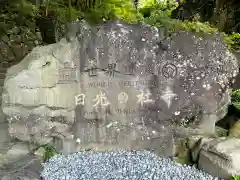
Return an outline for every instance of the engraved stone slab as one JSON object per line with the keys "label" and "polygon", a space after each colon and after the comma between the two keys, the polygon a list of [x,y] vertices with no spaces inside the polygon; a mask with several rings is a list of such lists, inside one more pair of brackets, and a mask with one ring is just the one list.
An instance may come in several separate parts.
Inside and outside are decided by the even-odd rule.
{"label": "engraved stone slab", "polygon": [[[68,32],[68,40],[64,39],[58,43],[37,48],[18,65],[9,69],[4,87],[3,100],[8,99],[2,103],[4,112],[8,117],[10,135],[19,139],[27,141],[35,141],[40,144],[49,142],[57,138],[62,140],[64,145],[71,144],[71,147],[77,146],[86,147],[90,144],[96,144],[118,146],[130,149],[151,147],[164,155],[170,155],[176,134],[177,127],[183,126],[187,128],[212,133],[216,122],[224,116],[227,106],[230,102],[229,93],[231,84],[238,72],[237,60],[228,50],[218,34],[201,37],[191,33],[180,31],[160,41],[157,28],[144,24],[129,25],[119,21],[109,21],[101,25],[92,27],[88,24],[82,22],[74,24],[72,33]],[[75,151],[69,148],[69,152]],[[66,140],[68,136],[70,143]]]}
{"label": "engraved stone slab", "polygon": [[[229,56],[225,47],[220,41],[217,35],[213,37],[207,37],[206,40],[185,32],[181,32],[174,34],[171,38],[167,38],[160,43],[168,48],[163,48],[158,44],[159,40],[158,31],[152,27],[145,25],[128,25],[118,21],[116,22],[108,22],[99,27],[97,31],[89,29],[86,32],[86,39],[81,33],[81,42],[80,55],[78,64],[79,72],[79,93],[76,97],[76,123],[73,131],[76,136],[80,138],[82,143],[97,141],[100,143],[113,143],[120,144],[121,140],[127,141],[137,147],[141,139],[144,141],[153,139],[157,139],[160,144],[167,147],[167,143],[163,141],[164,138],[172,142],[168,137],[172,137],[172,129],[174,123],[181,124],[181,120],[187,118],[190,124],[196,127],[203,122],[204,113],[214,113],[219,107],[219,91],[224,89],[215,89],[220,82],[218,81],[224,77],[233,77],[231,71],[237,71],[234,57]],[[201,97],[205,94],[213,94],[210,98],[212,102],[210,107],[206,102],[207,97]],[[227,56],[233,63],[226,68],[224,60]],[[159,127],[165,128],[167,132],[161,131],[160,133]],[[125,136],[120,136],[121,132],[125,132]],[[217,65],[213,64],[217,59]],[[155,137],[153,132],[159,136]],[[204,47],[209,48],[206,51]]]}

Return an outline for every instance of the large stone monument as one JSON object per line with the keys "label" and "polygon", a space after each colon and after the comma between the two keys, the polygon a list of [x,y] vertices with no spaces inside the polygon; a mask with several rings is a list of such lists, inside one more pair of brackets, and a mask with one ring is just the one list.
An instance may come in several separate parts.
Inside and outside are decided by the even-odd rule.
{"label": "large stone monument", "polygon": [[67,38],[55,44],[35,48],[31,53],[18,64],[8,69],[4,87],[3,100],[3,111],[8,118],[10,135],[21,140],[43,144],[54,142],[57,147],[56,139],[61,139],[61,148],[68,152],[72,152],[89,147],[93,148],[97,146],[130,149],[152,149],[162,155],[172,156],[174,143],[184,134],[184,130],[195,132],[214,133],[215,122],[219,120],[226,114],[227,106],[230,102],[229,94],[231,82],[238,73],[236,58],[229,52],[218,34],[199,37],[189,32],[178,32],[167,38],[160,37],[158,29],[144,24],[129,25],[119,21],[112,21],[96,27],[91,27],[84,22],[72,25],[72,31],[68,33]]}

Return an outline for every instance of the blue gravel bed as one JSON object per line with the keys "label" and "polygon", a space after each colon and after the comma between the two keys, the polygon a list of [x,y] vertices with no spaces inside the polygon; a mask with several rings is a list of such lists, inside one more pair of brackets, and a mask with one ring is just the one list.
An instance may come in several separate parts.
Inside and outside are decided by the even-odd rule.
{"label": "blue gravel bed", "polygon": [[212,176],[191,166],[177,164],[168,158],[164,158],[160,157],[149,151],[133,151],[129,152],[125,151],[111,151],[101,152],[87,151],[85,152],[80,152],[76,153],[66,156],[62,155],[58,155],[50,159],[48,162],[44,163],[44,167],[43,171],[41,175],[44,180],[218,180],[218,178]]}

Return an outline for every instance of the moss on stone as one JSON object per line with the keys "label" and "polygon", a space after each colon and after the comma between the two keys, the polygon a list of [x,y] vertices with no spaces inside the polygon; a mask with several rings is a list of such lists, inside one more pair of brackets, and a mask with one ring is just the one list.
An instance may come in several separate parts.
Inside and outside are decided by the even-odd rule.
{"label": "moss on stone", "polygon": [[215,132],[217,137],[226,137],[228,134],[228,130],[225,129],[218,126],[215,127]]}
{"label": "moss on stone", "polygon": [[181,145],[178,149],[178,153],[176,158],[173,159],[178,163],[183,164],[193,165],[191,164],[193,164],[191,158],[190,150],[187,148],[188,138],[187,138],[184,140],[183,141]]}

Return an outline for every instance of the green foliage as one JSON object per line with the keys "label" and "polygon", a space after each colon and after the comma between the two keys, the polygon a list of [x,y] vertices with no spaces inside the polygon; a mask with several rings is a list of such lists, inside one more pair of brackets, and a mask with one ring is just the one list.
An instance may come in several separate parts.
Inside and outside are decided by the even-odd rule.
{"label": "green foliage", "polygon": [[[199,17],[195,16],[192,21],[181,21],[176,19],[172,19],[171,16],[171,12],[179,5],[173,1],[164,1],[153,5],[153,4],[145,6],[148,7],[146,8],[151,10],[151,14],[150,17],[145,18],[144,21],[149,24],[150,24],[159,28],[163,27],[168,34],[172,34],[171,33],[176,31],[183,30],[191,32],[194,32],[199,35],[202,36],[207,33],[210,34],[215,33],[219,30],[208,22],[200,22]],[[240,51],[240,34],[238,33],[234,33],[234,32],[230,35],[225,34],[227,33],[222,32],[221,34],[223,39],[226,43],[227,44],[229,49],[232,50],[236,51]],[[143,12],[147,9],[143,9],[146,7],[144,7],[139,11],[145,13]]]}
{"label": "green foliage", "polygon": [[240,34],[238,33],[233,32],[231,35],[227,35],[223,33],[222,32],[225,41],[226,41],[229,46],[229,48],[235,51],[240,52]]}
{"label": "green foliage", "polygon": [[[142,17],[137,13],[131,0],[114,0],[96,1],[95,5],[94,6],[90,5],[86,5],[85,1],[79,1],[78,5],[72,6],[68,6],[65,1],[61,0],[52,0],[47,3],[49,4],[44,4],[44,5],[48,10],[49,11],[54,12],[57,18],[58,22],[63,24],[64,23],[68,21],[73,21],[79,18],[84,17],[88,22],[93,23],[100,23],[104,20],[102,19],[108,20],[117,19],[121,19],[129,23],[133,23],[138,21],[138,19]],[[71,17],[71,19],[68,18]]]}
{"label": "green foliage", "polygon": [[52,157],[58,154],[58,153],[55,148],[49,145],[45,145],[41,146],[45,149],[45,151],[43,155],[43,161],[45,162],[51,158]]}
{"label": "green foliage", "polygon": [[240,176],[234,176],[233,175],[232,180],[240,180]]}
{"label": "green foliage", "polygon": [[207,22],[203,23],[204,22],[200,22],[196,17],[193,21],[181,21],[176,19],[172,19],[171,16],[171,12],[179,5],[174,1],[175,2],[171,1],[167,2],[161,2],[155,5],[150,17],[146,18],[145,17],[145,22],[152,25],[161,28],[159,27],[164,27],[166,32],[169,34],[173,32],[181,30],[185,30],[191,32],[195,32],[201,35],[205,34],[206,33],[213,33],[217,31],[217,29],[213,27]]}
{"label": "green foliage", "polygon": [[139,11],[143,13],[146,9],[147,8],[151,10],[151,14],[150,16],[145,18],[144,21],[146,23],[155,26],[159,28],[164,28],[167,33],[169,34],[179,28],[181,24],[180,21],[179,21],[175,19],[171,19],[171,11],[177,7],[177,5],[176,3],[172,1],[166,2],[163,1],[150,6],[149,5],[140,9]]}
{"label": "green foliage", "polygon": [[236,89],[238,90],[234,90],[231,94],[231,101],[234,107],[238,109],[239,111],[240,109],[240,89]]}
{"label": "green foliage", "polygon": [[236,89],[238,90],[233,90],[233,92],[231,94],[231,101],[234,102],[240,102],[240,89]]}
{"label": "green foliage", "polygon": [[155,2],[153,1],[150,3],[141,4],[139,8],[139,12],[143,14],[147,13],[149,10],[150,17],[146,19],[149,20],[153,19],[151,20],[155,21],[158,19],[158,20],[168,18],[168,20],[170,19],[172,10],[173,10],[179,5],[174,1],[170,1],[164,2],[166,1],[161,1],[157,3],[153,3]]}
{"label": "green foliage", "polygon": [[0,56],[1,54],[1,61],[12,61],[16,60],[18,61],[22,59],[37,43],[41,43],[41,39],[36,33],[36,29],[35,18],[39,13],[39,9],[33,4],[26,0],[12,0],[5,4],[1,4],[0,15],[0,43],[4,44],[4,47],[1,47]]}
{"label": "green foliage", "polygon": [[108,20],[120,19],[123,20],[128,23],[134,23],[138,22],[139,19],[141,19],[141,16],[137,13],[131,0],[107,0],[109,1],[105,1],[102,3],[96,4],[94,8],[88,10],[85,14],[85,18],[91,23],[101,23],[103,19]]}
{"label": "green foliage", "polygon": [[13,0],[5,6],[0,10],[0,23],[1,21],[0,28],[0,37],[4,34],[8,34],[9,32],[7,31],[9,31],[16,26],[31,26],[35,16],[36,15],[38,14],[38,8],[32,4],[25,0]]}
{"label": "green foliage", "polygon": [[155,6],[155,4],[156,4],[154,0],[139,0],[137,7],[139,9],[141,9],[149,7]]}
{"label": "green foliage", "polygon": [[212,27],[208,22],[203,23],[198,21],[188,22],[190,21],[186,21],[182,23],[181,26],[183,29],[191,32],[204,33],[213,33],[217,32],[217,29]]}
{"label": "green foliage", "polygon": [[[69,21],[73,21],[77,20],[80,16],[80,12],[75,8],[67,5],[65,1],[61,0],[48,0],[50,1],[46,1],[43,5],[42,3],[41,6],[45,7],[46,11],[49,12],[53,12],[51,13],[55,14],[57,22],[61,24],[63,24]],[[39,9],[39,6],[38,7]]]}

